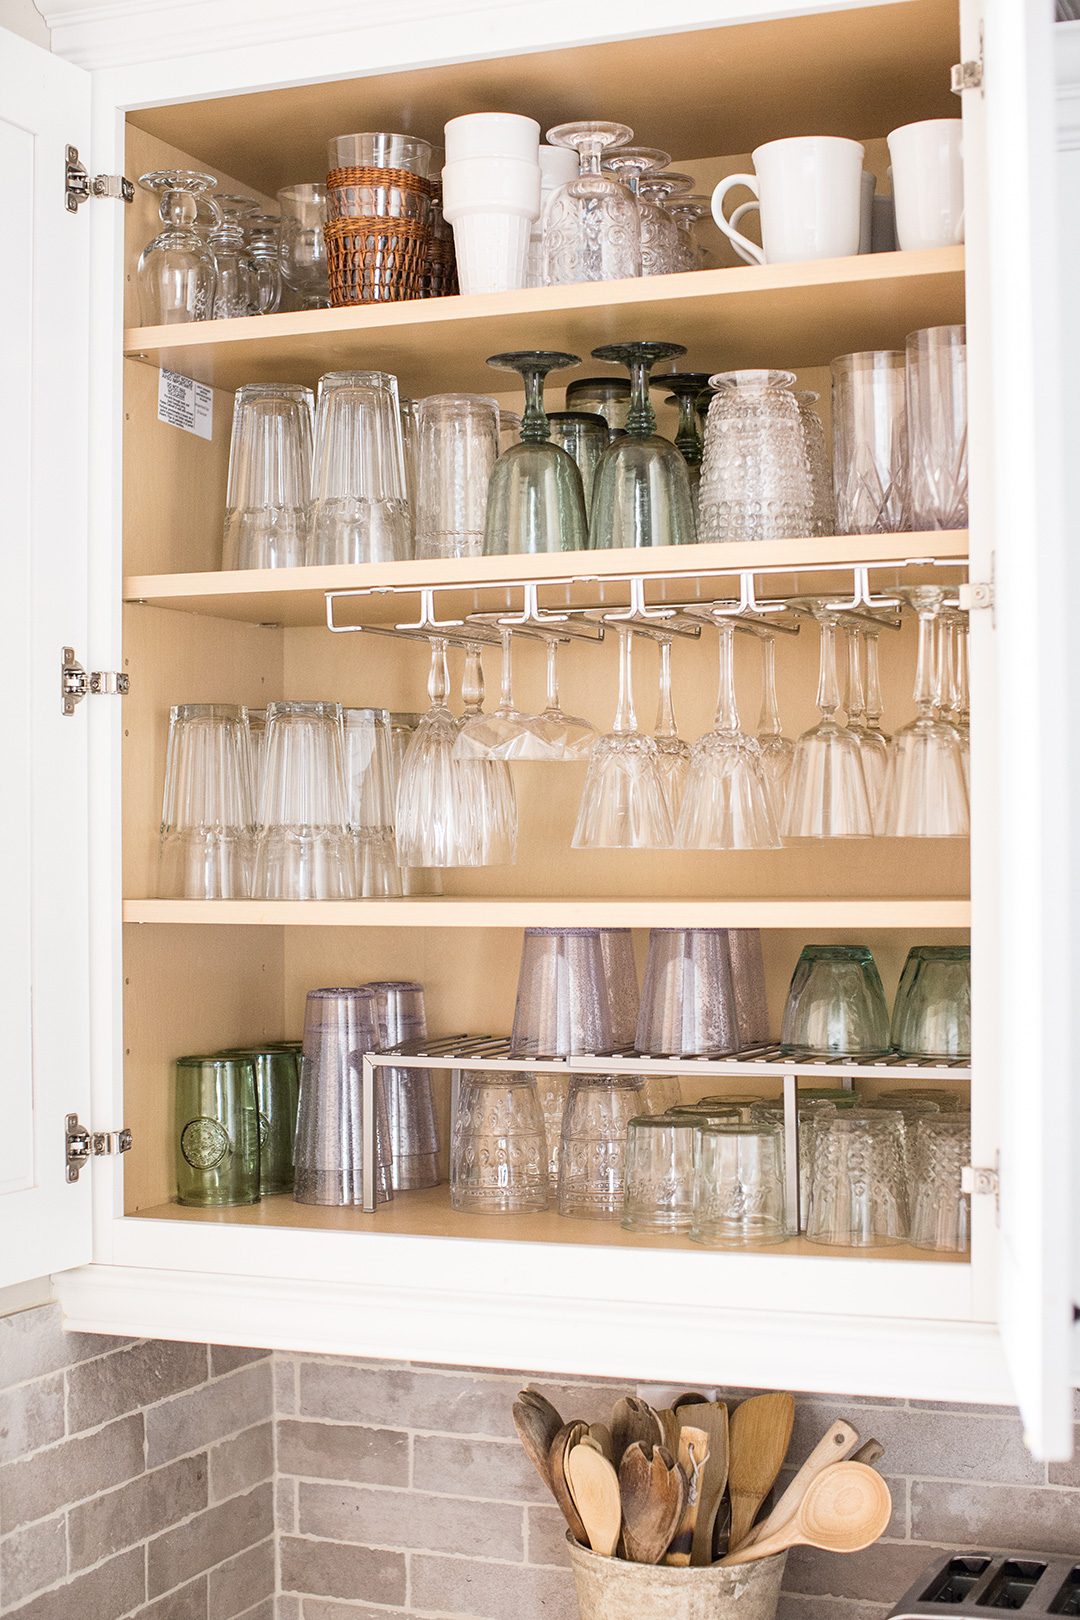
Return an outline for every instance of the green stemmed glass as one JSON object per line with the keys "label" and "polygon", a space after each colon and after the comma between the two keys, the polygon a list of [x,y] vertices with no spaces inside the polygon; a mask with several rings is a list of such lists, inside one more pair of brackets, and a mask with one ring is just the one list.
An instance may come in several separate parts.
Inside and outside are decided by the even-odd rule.
{"label": "green stemmed glass", "polygon": [[550,440],[550,428],[543,401],[543,380],[550,371],[580,364],[579,356],[553,351],[525,351],[495,355],[486,361],[491,367],[519,372],[525,383],[526,401],[519,442],[504,452],[497,460],[490,479],[483,550],[483,555],[536,554],[583,550],[587,544],[588,526],[581,473],[572,455]]}
{"label": "green stemmed glass", "polygon": [[650,378],[651,386],[667,388],[679,408],[679,420],[674,442],[689,467],[700,468],[703,457],[704,443],[703,428],[696,404],[703,391],[708,392],[709,373],[676,372]]}
{"label": "green stemmed glass", "polygon": [[688,544],[696,542],[690,481],[686,462],[674,444],[655,433],[656,421],[649,397],[649,371],[657,361],[686,354],[685,346],[670,343],[644,342],[603,346],[592,351],[593,358],[627,366],[631,376],[632,394],[625,435],[610,446],[601,459],[594,476],[589,542],[590,549],[603,549]]}

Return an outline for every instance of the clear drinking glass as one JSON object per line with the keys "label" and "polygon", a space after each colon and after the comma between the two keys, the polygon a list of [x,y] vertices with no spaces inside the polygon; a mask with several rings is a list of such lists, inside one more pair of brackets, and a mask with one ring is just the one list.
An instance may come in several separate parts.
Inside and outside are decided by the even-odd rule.
{"label": "clear drinking glass", "polygon": [[806,1235],[809,1241],[824,1245],[846,1247],[885,1247],[906,1241],[909,1232],[900,1115],[896,1112],[849,1109],[813,1121],[813,1175],[811,1180]]}
{"label": "clear drinking glass", "polygon": [[527,928],[524,935],[510,1050],[516,1058],[606,1054],[614,1047],[611,1008],[600,929]]}
{"label": "clear drinking glass", "polygon": [[489,481],[499,452],[499,412],[496,400],[482,395],[451,394],[426,397],[417,402],[417,504],[415,512],[415,554],[418,558],[475,557],[482,555]]}
{"label": "clear drinking glass", "polygon": [[847,945],[809,945],[803,948],[792,979],[782,1020],[781,1051],[789,1055],[838,1059],[883,1056],[890,1046],[888,1009],[878,970],[870,951],[864,947]]}
{"label": "clear drinking glass", "polygon": [[796,745],[781,824],[783,838],[869,837],[875,829],[859,740],[834,718],[840,701],[836,661],[836,637],[838,614],[830,609],[827,598],[802,598],[800,603],[819,620],[821,651],[817,702],[822,715],[818,725],[800,736]]}
{"label": "clear drinking glass", "polygon": [[945,592],[938,586],[902,587],[897,590],[919,614],[919,638],[914,700],[919,711],[916,719],[896,732],[892,738],[877,827],[881,835],[893,837],[966,837],[970,829],[968,798],[960,738],[951,724],[936,717],[937,681],[934,634]]}
{"label": "clear drinking glass", "polygon": [[679,240],[677,224],[654,201],[648,200],[639,189],[639,182],[646,176],[666,167],[671,161],[671,155],[659,149],[624,146],[608,150],[602,162],[603,172],[617,176],[633,194],[638,204],[641,254],[641,275],[648,276],[669,273],[679,268]]}
{"label": "clear drinking glass", "polygon": [[185,1056],[176,1061],[175,1118],[178,1203],[187,1207],[214,1208],[257,1203],[260,1196],[259,1126],[253,1065],[247,1057]]}
{"label": "clear drinking glass", "polygon": [[670,848],[673,831],[659,763],[659,751],[654,740],[637,729],[632,690],[632,626],[615,624],[619,639],[620,671],[618,707],[612,733],[597,739],[593,746],[572,841],[572,848]]}
{"label": "clear drinking glass", "polygon": [[778,827],[782,822],[795,748],[794,742],[783,734],[783,727],[779,711],[775,680],[775,635],[764,634],[760,638],[762,674],[762,701],[758,724],[757,739],[761,752],[762,764],[771,795],[775,819]]}
{"label": "clear drinking glass", "polygon": [[403,439],[396,377],[383,372],[346,372],[326,374],[320,379],[316,410],[312,521],[308,561],[313,564],[388,562],[408,559],[412,546],[412,525],[407,498]]}
{"label": "clear drinking glass", "polygon": [[671,686],[671,637],[657,636],[660,661],[660,673],[657,717],[653,735],[658,751],[658,764],[665,797],[673,827],[677,824],[690,762],[691,748],[679,735],[674,713]]}
{"label": "clear drinking glass", "polygon": [[[388,1067],[381,1070],[385,1092],[391,1156],[391,1182],[395,1192],[439,1185],[438,1136],[431,1070],[410,1067]],[[385,1051],[407,1041],[426,1038],[427,1032],[423,986],[417,981],[374,981],[365,986],[375,993],[379,1047]]]}
{"label": "clear drinking glass", "polygon": [[565,410],[602,416],[607,424],[609,439],[613,439],[618,432],[625,431],[626,419],[631,404],[631,389],[629,381],[621,378],[577,378],[566,386]]}
{"label": "clear drinking glass", "polygon": [[707,417],[699,499],[699,538],[704,542],[747,541],[809,536],[813,517],[813,485],[802,420],[791,388],[795,374],[787,371],[746,370],[718,374],[709,380],[714,392]]}
{"label": "clear drinking glass", "polygon": [[[813,1173],[814,1124],[821,1116],[835,1114],[837,1105],[833,1101],[822,1098],[805,1098],[800,1090],[798,1107],[799,1183],[799,1229],[805,1232],[809,1208],[809,1194]],[[763,1102],[752,1106],[749,1112],[749,1123],[770,1123],[781,1131],[781,1165],[786,1187],[786,1142],[784,1138],[785,1108],[783,1100]]]}
{"label": "clear drinking glass", "polygon": [[653,928],[650,935],[636,1037],[636,1051],[651,1057],[722,1056],[736,1052],[741,1046],[728,929]]}
{"label": "clear drinking glass", "polygon": [[648,373],[657,361],[686,353],[684,346],[671,343],[645,342],[602,346],[592,351],[593,358],[627,366],[631,374],[632,399],[626,422],[626,433],[607,448],[595,471],[588,541],[590,549],[692,544],[697,539],[687,466],[682,456],[672,443],[655,433],[656,419],[649,397]]}
{"label": "clear drinking glass", "polygon": [[214,255],[217,273],[213,310],[214,319],[248,317],[259,313],[259,270],[245,237],[245,225],[248,218],[257,212],[258,204],[255,199],[239,196],[214,194],[221,217],[208,241]]}
{"label": "clear drinking glass", "polygon": [[698,1129],[693,1121],[654,1115],[639,1115],[628,1121],[626,1133],[624,1205],[621,1224],[625,1230],[660,1233],[689,1231],[692,1218]]}
{"label": "clear drinking glass", "polygon": [[552,440],[574,458],[581,474],[586,511],[590,510],[594,476],[597,465],[610,440],[606,422],[596,415],[582,411],[548,412],[548,419]]}
{"label": "clear drinking glass", "polygon": [[316,702],[281,702],[268,704],[265,776],[258,820],[252,893],[257,898],[272,900],[347,900],[354,896],[353,849],[349,832],[344,770],[343,712],[339,704]]}
{"label": "clear drinking glass", "polygon": [[837,532],[837,521],[833,487],[833,472],[820,415],[815,407],[821,396],[814,390],[793,390],[805,434],[806,453],[810,468],[812,491],[812,511],[810,533],[814,536],[832,535]]}
{"label": "clear drinking glass", "polygon": [[625,1194],[626,1140],[628,1123],[641,1112],[643,1080],[637,1075],[617,1075],[572,1074],[564,1117],[559,1159],[558,1214],[572,1218],[621,1221]]}
{"label": "clear drinking glass", "polygon": [[900,981],[894,1005],[891,1034],[892,1043],[901,1057],[956,1059],[971,1057],[971,1001],[970,946],[915,946],[910,950]]}
{"label": "clear drinking glass", "polygon": [[255,818],[246,709],[232,705],[186,704],[171,708],[159,853],[159,894],[165,898],[220,899],[246,898],[250,892]]}
{"label": "clear drinking glass", "polygon": [[966,328],[962,326],[942,326],[909,334],[906,340],[906,388],[910,469],[911,524],[914,530],[948,530],[968,527]]}
{"label": "clear drinking glass", "polygon": [[788,1237],[783,1172],[783,1134],[779,1127],[768,1123],[705,1124],[698,1133],[695,1188],[690,1238],[707,1247],[746,1247],[783,1242]]}
{"label": "clear drinking glass", "polygon": [[761,929],[756,928],[728,929],[729,948],[734,983],[740,1051],[770,1044],[770,1030]]}
{"label": "clear drinking glass", "polygon": [[280,267],[280,246],[281,224],[280,216],[254,213],[243,220],[244,237],[256,269],[257,314],[275,313],[280,307],[283,286]]}
{"label": "clear drinking glass", "polygon": [[208,195],[218,183],[214,176],[181,169],[148,173],[140,177],[139,185],[159,195],[159,212],[165,229],[143,249],[137,271],[142,317],[144,325],[176,324],[212,318],[217,277],[216,259],[207,242],[195,228],[200,199],[216,224],[217,210]]}
{"label": "clear drinking glass", "polygon": [[872,1112],[884,1110],[899,1115],[901,1123],[901,1143],[905,1182],[909,1195],[909,1210],[912,1191],[916,1129],[921,1119],[927,1115],[937,1115],[940,1111],[937,1102],[925,1098],[907,1096],[887,1101],[877,1100],[864,1103],[864,1108]]}
{"label": "clear drinking glass", "polygon": [[470,1213],[499,1215],[544,1211],[549,1201],[548,1156],[542,1115],[534,1077],[525,1073],[500,1074],[484,1071],[462,1072],[451,1142],[451,1200],[453,1209]]}
{"label": "clear drinking glass", "polygon": [[432,154],[432,145],[419,137],[391,132],[362,132],[332,138],[327,144],[327,161],[329,169],[372,167],[393,170],[402,170],[424,178],[428,177]]}
{"label": "clear drinking glass", "polygon": [[833,471],[839,534],[904,532],[910,525],[907,494],[908,454],[906,395],[906,357],[902,351],[866,351],[838,357],[831,362],[832,389]]}
{"label": "clear drinking glass", "polygon": [[[379,1046],[375,992],[367,987],[331,987],[308,991],[306,1002],[300,1094],[294,1154],[295,1164],[294,1199],[297,1203],[325,1206],[349,1206],[362,1204],[363,1119],[362,1090],[363,1055]],[[384,1071],[376,1068],[376,1115],[377,1203],[391,1200],[390,1142],[383,1075]]]}
{"label": "clear drinking glass", "polygon": [[324,233],[327,217],[327,189],[321,182],[289,186],[276,193],[281,216],[280,263],[282,278],[299,300],[301,309],[330,308],[327,254]]}
{"label": "clear drinking glass", "polygon": [[640,994],[631,928],[604,928],[599,930],[604,978],[608,991],[612,1044],[615,1049],[629,1048],[634,1044],[640,1008]]}
{"label": "clear drinking glass", "polygon": [[698,739],[691,752],[690,767],[675,836],[675,847],[683,849],[769,849],[781,847],[770,788],[758,740],[741,732],[734,685],[734,627],[722,619],[717,623],[720,673],[715,729]]}
{"label": "clear drinking glass", "polygon": [[390,748],[390,716],[387,710],[344,708],[343,713],[343,761],[348,829],[353,851],[355,897],[395,898],[402,894],[401,872],[397,859],[394,822],[394,792]]}
{"label": "clear drinking glass", "polygon": [[562,1125],[569,1088],[570,1075],[565,1072],[538,1072],[534,1075],[543,1118],[548,1160],[549,1189],[553,1192],[557,1186]]}
{"label": "clear drinking glass", "polygon": [[970,1195],[962,1191],[962,1169],[971,1162],[971,1114],[954,1112],[924,1116],[916,1122],[912,1157],[914,1177],[909,1196],[911,1205],[911,1242],[916,1247],[947,1252],[963,1252],[971,1247]]}
{"label": "clear drinking glass", "polygon": [[311,390],[297,385],[261,384],[243,386],[235,393],[223,543],[222,569],[294,567],[305,564],[310,522],[312,432],[314,397]]}
{"label": "clear drinking glass", "polygon": [[251,797],[253,820],[257,816],[262,797],[263,784],[265,773],[265,757],[267,713],[265,709],[247,708],[250,769],[251,773],[252,793]]}
{"label": "clear drinking glass", "polygon": [[642,273],[641,244],[638,206],[632,191],[601,171],[601,156],[608,147],[628,145],[634,132],[625,125],[601,122],[580,122],[560,125],[548,130],[545,139],[552,145],[570,147],[578,152],[582,163],[579,176],[552,193],[546,205],[544,220],[545,282],[550,285],[635,277]]}
{"label": "clear drinking glass", "polygon": [[292,1192],[294,1178],[293,1145],[297,1119],[299,1088],[299,1060],[294,1052],[267,1046],[227,1050],[217,1054],[218,1058],[247,1060],[252,1064],[255,1082],[259,1144],[259,1193],[263,1198]]}
{"label": "clear drinking glass", "polygon": [[522,419],[520,415],[511,411],[500,409],[499,414],[499,451],[500,455],[513,445],[520,442]]}
{"label": "clear drinking glass", "polygon": [[523,351],[489,357],[488,364],[498,369],[518,371],[523,377],[526,391],[526,407],[519,442],[501,454],[491,476],[485,520],[484,555],[531,554],[585,549],[588,529],[581,475],[574,458],[551,440],[543,399],[544,377],[551,371],[581,363],[575,355],[551,351]]}

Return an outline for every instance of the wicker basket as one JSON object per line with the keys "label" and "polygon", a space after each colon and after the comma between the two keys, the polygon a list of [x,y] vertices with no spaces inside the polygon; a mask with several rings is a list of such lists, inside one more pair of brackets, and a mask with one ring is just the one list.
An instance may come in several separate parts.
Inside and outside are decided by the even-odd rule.
{"label": "wicker basket", "polygon": [[325,228],[331,303],[335,308],[371,302],[410,300],[422,297],[422,281],[426,259],[432,184],[409,171],[378,168],[338,168],[327,176],[328,218]]}

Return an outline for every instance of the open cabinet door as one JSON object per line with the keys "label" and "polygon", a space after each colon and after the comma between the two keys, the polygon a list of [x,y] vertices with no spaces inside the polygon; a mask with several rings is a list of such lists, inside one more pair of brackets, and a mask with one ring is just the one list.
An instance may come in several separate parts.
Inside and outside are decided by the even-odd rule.
{"label": "open cabinet door", "polygon": [[2,1128],[0,1132],[0,1287],[87,1261],[91,1249],[89,1173],[69,1183],[65,1163],[65,1116],[73,1112],[89,1124],[86,716],[61,713],[61,649],[85,647],[87,611],[88,207],[69,213],[65,201],[65,147],[74,146],[89,159],[90,75],[0,29],[0,153],[6,227],[0,262],[0,315],[4,328],[3,386],[0,390],[0,596],[5,620],[0,645],[0,691],[3,695],[3,775],[0,784],[0,856],[4,869],[0,937],[0,1026],[4,1033]]}
{"label": "open cabinet door", "polygon": [[[982,66],[982,84],[963,91],[968,254],[973,582],[993,584],[993,607],[972,608],[971,642],[982,668],[983,714],[973,717],[973,953],[981,1046],[972,1057],[983,1080],[1000,1071],[1000,1119],[992,1138],[975,1117],[974,1165],[993,1171],[993,1142],[1000,1142],[998,1320],[1029,1447],[1042,1459],[1071,1456],[1073,1435],[1071,1378],[1072,1294],[1073,1072],[1069,1030],[1074,1012],[1076,956],[1070,878],[1077,806],[1070,792],[1072,740],[1069,667],[1076,664],[1077,627],[1060,487],[1065,450],[1061,418],[1063,387],[1077,388],[1062,366],[1056,235],[1053,0],[962,0],[962,59]],[[996,1214],[989,1194],[972,1199],[985,1233]]]}

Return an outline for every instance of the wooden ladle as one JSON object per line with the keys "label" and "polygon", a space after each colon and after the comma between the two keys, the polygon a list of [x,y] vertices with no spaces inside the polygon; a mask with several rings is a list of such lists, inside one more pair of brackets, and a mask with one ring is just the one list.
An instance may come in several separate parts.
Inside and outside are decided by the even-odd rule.
{"label": "wooden ladle", "polygon": [[828,1467],[811,1482],[793,1518],[770,1536],[732,1553],[720,1560],[721,1565],[730,1566],[757,1560],[800,1544],[811,1545],[825,1550],[846,1553],[859,1551],[878,1539],[888,1525],[892,1510],[892,1500],[887,1484],[875,1470],[861,1463],[841,1462]]}

